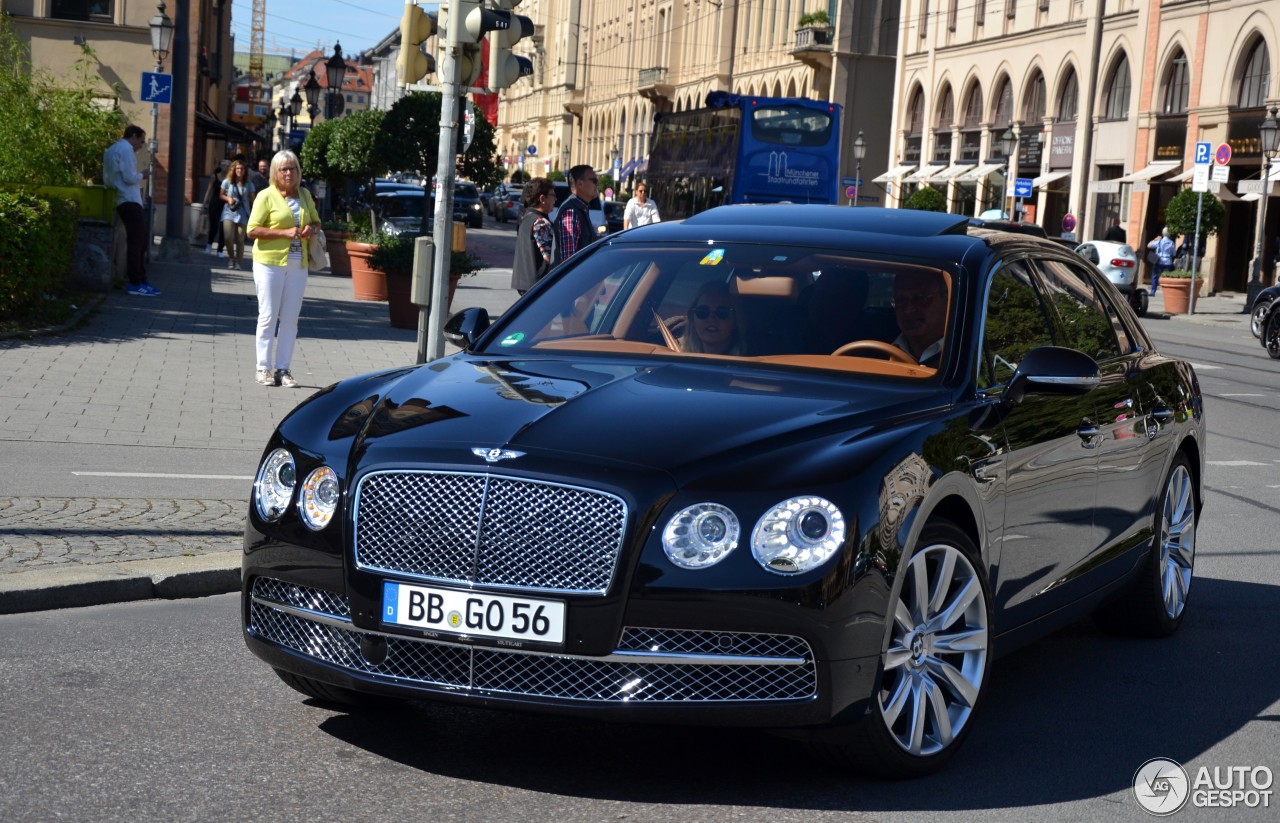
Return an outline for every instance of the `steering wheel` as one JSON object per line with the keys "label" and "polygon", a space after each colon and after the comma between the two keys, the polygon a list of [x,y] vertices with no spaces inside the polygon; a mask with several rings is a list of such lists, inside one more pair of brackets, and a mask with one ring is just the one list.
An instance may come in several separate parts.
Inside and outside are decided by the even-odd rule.
{"label": "steering wheel", "polygon": [[893,361],[913,365],[920,365],[911,355],[895,346],[878,340],[864,339],[843,344],[832,353],[833,356],[843,356],[850,355],[860,350],[870,350],[886,356]]}

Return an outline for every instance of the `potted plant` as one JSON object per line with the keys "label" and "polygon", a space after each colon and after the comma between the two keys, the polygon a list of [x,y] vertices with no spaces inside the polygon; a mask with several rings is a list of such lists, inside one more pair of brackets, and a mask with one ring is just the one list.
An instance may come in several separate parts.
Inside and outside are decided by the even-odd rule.
{"label": "potted plant", "polygon": [[[1175,195],[1165,207],[1165,224],[1173,237],[1181,237],[1188,248],[1194,248],[1198,213],[1200,241],[1202,252],[1206,238],[1217,234],[1225,220],[1225,207],[1221,200],[1211,193],[1199,193],[1185,187]],[[1161,275],[1160,281],[1162,288],[1170,274],[1180,271],[1183,276],[1190,278],[1190,270],[1198,262],[1203,268],[1203,259],[1194,262],[1190,259],[1183,258],[1175,269]],[[1210,277],[1197,271],[1196,275],[1198,288],[1206,288],[1205,283]],[[1166,295],[1166,309],[1170,299]]]}
{"label": "potted plant", "polygon": [[831,34],[830,19],[828,13],[820,9],[815,11],[802,14],[798,22],[796,41],[797,46],[802,46],[810,44],[831,45]]}
{"label": "potted plant", "polygon": [[[390,326],[397,328],[417,328],[419,307],[411,301],[413,262],[416,238],[408,235],[386,237],[375,246],[369,257],[369,265],[384,275],[388,301]],[[475,274],[482,266],[484,261],[467,251],[451,252],[448,298],[450,305],[461,277]]]}
{"label": "potted plant", "polygon": [[354,295],[357,300],[384,301],[388,299],[385,272],[374,268],[370,265],[371,257],[380,244],[390,238],[373,230],[367,219],[363,224],[358,226],[353,234],[349,235],[345,243],[346,252],[349,260]]}
{"label": "potted plant", "polygon": [[905,202],[904,207],[908,209],[946,212],[946,199],[942,192],[929,186],[925,186],[916,190]]}
{"label": "potted plant", "polygon": [[1164,307],[1167,314],[1185,314],[1194,306],[1196,295],[1190,292],[1192,271],[1188,269],[1172,269],[1161,274],[1159,280],[1160,291],[1164,294]]}
{"label": "potted plant", "polygon": [[330,274],[351,277],[351,265],[346,246],[346,242],[351,233],[351,226],[347,221],[331,220],[325,220],[323,225],[330,264],[329,269]]}

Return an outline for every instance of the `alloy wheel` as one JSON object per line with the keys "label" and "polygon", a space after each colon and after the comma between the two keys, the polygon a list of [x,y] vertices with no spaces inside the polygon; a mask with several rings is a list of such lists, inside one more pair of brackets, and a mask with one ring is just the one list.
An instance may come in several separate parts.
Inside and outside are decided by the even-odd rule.
{"label": "alloy wheel", "polygon": [[1165,612],[1172,619],[1177,619],[1185,607],[1193,572],[1195,545],[1195,499],[1190,474],[1185,466],[1177,465],[1171,474],[1164,495],[1161,524],[1159,565]]}
{"label": "alloy wheel", "polygon": [[1255,338],[1260,338],[1262,334],[1264,321],[1270,305],[1270,301],[1257,300],[1251,313],[1250,324],[1251,332]]}
{"label": "alloy wheel", "polygon": [[918,551],[910,560],[893,617],[892,635],[884,656],[883,679],[877,703],[886,728],[899,747],[913,756],[928,756],[945,750],[955,741],[970,718],[984,684],[989,642],[987,597],[981,580],[965,553],[949,544],[932,544]]}

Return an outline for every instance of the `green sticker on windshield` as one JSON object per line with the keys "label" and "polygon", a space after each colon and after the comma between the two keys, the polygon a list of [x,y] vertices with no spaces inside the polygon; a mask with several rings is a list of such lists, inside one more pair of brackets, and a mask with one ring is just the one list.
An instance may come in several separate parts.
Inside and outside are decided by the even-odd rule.
{"label": "green sticker on windshield", "polygon": [[511,346],[516,345],[523,341],[525,334],[522,332],[516,332],[509,335],[501,341],[499,345],[504,346]]}
{"label": "green sticker on windshield", "polygon": [[711,251],[700,261],[700,265],[717,265],[723,260],[724,254],[724,249],[720,248]]}

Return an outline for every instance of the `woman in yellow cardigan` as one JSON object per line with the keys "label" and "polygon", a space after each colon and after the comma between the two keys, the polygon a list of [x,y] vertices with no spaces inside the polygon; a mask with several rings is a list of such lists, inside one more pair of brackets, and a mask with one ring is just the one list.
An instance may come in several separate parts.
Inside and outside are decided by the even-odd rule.
{"label": "woman in yellow cardigan", "polygon": [[[320,219],[309,193],[301,185],[300,161],[292,151],[285,150],[277,153],[271,161],[269,172],[270,185],[261,191],[254,200],[246,235],[255,241],[253,251],[253,268],[259,308],[256,345],[256,382],[265,385],[295,388],[299,382],[291,375],[290,366],[296,341],[298,320],[308,275],[308,239],[320,227]],[[272,355],[273,337],[275,341],[274,359]]]}

